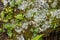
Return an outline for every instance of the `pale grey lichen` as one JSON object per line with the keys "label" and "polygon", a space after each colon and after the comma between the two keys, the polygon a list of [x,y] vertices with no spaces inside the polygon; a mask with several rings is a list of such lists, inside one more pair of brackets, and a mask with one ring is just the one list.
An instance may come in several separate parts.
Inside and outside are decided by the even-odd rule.
{"label": "pale grey lichen", "polygon": [[24,1],[21,3],[22,4],[18,6],[18,9],[23,10],[24,10],[29,6],[33,3],[32,2]]}
{"label": "pale grey lichen", "polygon": [[23,36],[24,35],[19,35],[21,36],[17,36],[17,40],[25,40]]}
{"label": "pale grey lichen", "polygon": [[5,5],[7,5],[8,1],[6,0],[4,0],[3,3]]}
{"label": "pale grey lichen", "polygon": [[24,23],[23,23],[22,27],[23,29],[27,29],[28,27],[28,22]]}
{"label": "pale grey lichen", "polygon": [[57,10],[51,15],[57,18],[60,18],[60,9]]}
{"label": "pale grey lichen", "polygon": [[54,1],[51,5],[52,8],[55,8],[56,7],[58,2],[56,1],[58,0],[54,0]]}
{"label": "pale grey lichen", "polygon": [[43,24],[40,30],[40,31],[44,31],[52,26],[48,23],[50,22],[45,21],[45,24]]}
{"label": "pale grey lichen", "polygon": [[16,30],[15,31],[19,34],[23,31],[23,29],[18,27],[14,29]]}
{"label": "pale grey lichen", "polygon": [[49,6],[46,2],[45,0],[36,0],[35,3],[35,7],[43,9],[45,9],[49,8]]}
{"label": "pale grey lichen", "polygon": [[30,18],[34,16],[32,15],[36,14],[34,13],[37,12],[37,8],[32,9],[28,10],[26,14],[25,15],[26,18]]}

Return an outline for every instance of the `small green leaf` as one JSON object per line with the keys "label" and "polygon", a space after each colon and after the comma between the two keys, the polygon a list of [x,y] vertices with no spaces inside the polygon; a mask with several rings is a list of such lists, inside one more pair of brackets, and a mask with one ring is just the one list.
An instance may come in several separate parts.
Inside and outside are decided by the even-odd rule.
{"label": "small green leaf", "polygon": [[4,32],[3,31],[0,27],[0,32]]}
{"label": "small green leaf", "polygon": [[37,28],[36,28],[34,29],[34,33],[36,33],[40,30]]}
{"label": "small green leaf", "polygon": [[16,4],[15,2],[16,5],[20,5],[22,1],[23,0],[16,0]]}
{"label": "small green leaf", "polygon": [[42,40],[42,36],[45,34],[40,34],[42,35],[38,35],[34,38],[31,40]]}
{"label": "small green leaf", "polygon": [[3,20],[5,13],[4,15],[4,11],[2,11],[1,13],[1,17]]}
{"label": "small green leaf", "polygon": [[9,21],[4,19],[3,22],[7,22]]}
{"label": "small green leaf", "polygon": [[17,19],[22,20],[24,17],[22,14],[18,14],[18,15],[14,17]]}
{"label": "small green leaf", "polygon": [[6,19],[9,20],[7,19],[12,19],[12,15],[8,15],[4,18]]}
{"label": "small green leaf", "polygon": [[9,29],[7,32],[7,33],[10,38],[12,37],[12,33]]}
{"label": "small green leaf", "polygon": [[3,25],[5,29],[6,28],[8,30],[12,30],[17,26],[13,24],[5,24]]}
{"label": "small green leaf", "polygon": [[0,20],[1,22],[1,17]]}
{"label": "small green leaf", "polygon": [[10,4],[11,7],[14,7],[15,5],[15,4],[14,0],[12,0]]}

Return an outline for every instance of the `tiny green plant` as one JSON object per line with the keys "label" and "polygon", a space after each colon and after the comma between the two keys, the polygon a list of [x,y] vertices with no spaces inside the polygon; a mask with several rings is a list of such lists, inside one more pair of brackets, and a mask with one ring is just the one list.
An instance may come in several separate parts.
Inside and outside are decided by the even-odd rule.
{"label": "tiny green plant", "polygon": [[1,12],[1,18],[3,22],[9,22],[7,21],[13,18],[13,9],[10,7],[4,8],[4,11]]}
{"label": "tiny green plant", "polygon": [[9,24],[3,24],[3,26],[6,30],[7,28],[7,33],[10,38],[12,37],[12,35],[13,31],[12,33],[13,30],[16,26],[13,24],[7,23]]}
{"label": "tiny green plant", "polygon": [[23,0],[17,0],[15,4],[16,5],[20,5],[22,1]]}
{"label": "tiny green plant", "polygon": [[44,34],[40,34],[42,35],[38,35],[31,40],[42,40],[42,38]]}
{"label": "tiny green plant", "polygon": [[3,31],[0,27],[0,33],[3,32]]}
{"label": "tiny green plant", "polygon": [[20,14],[16,15],[18,16],[15,16],[16,19],[23,20],[24,19],[24,15]]}

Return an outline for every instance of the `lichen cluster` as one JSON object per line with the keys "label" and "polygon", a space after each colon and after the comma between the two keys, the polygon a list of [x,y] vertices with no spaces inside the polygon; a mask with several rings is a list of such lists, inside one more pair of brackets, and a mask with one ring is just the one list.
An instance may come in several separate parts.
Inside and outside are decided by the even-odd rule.
{"label": "lichen cluster", "polygon": [[41,34],[41,32],[43,32],[48,29],[50,28],[55,29],[60,26],[60,4],[59,6],[60,2],[59,0],[1,0],[0,3],[0,25],[1,23],[0,29],[0,33],[6,33],[8,36],[7,40],[11,39],[14,40],[42,40],[42,38],[41,37],[45,34]]}

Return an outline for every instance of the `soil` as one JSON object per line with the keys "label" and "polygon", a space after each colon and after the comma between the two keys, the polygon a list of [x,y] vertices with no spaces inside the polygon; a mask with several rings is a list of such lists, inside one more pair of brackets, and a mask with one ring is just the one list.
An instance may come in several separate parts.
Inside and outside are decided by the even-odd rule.
{"label": "soil", "polygon": [[46,31],[46,34],[43,38],[43,40],[60,40],[60,29],[56,29],[58,30],[51,30],[53,31],[50,30],[48,34]]}

